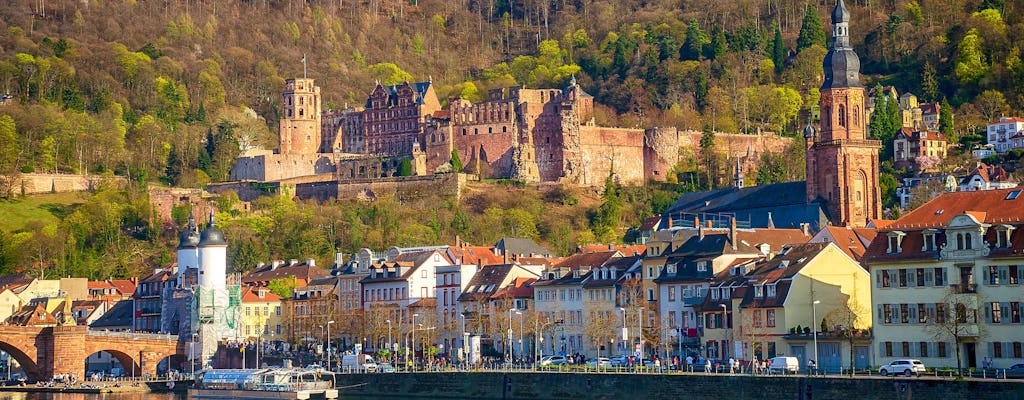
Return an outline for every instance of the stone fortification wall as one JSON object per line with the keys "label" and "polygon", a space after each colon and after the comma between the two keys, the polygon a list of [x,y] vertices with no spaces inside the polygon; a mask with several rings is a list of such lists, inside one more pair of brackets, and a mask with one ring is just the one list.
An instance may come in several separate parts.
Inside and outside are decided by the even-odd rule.
{"label": "stone fortification wall", "polygon": [[[743,134],[721,133],[715,132],[715,144],[717,151],[726,153],[729,159],[746,156],[749,150],[752,156],[758,156],[764,152],[781,153],[793,144],[793,138],[780,136],[776,134],[765,133],[759,134]],[[679,131],[679,146],[697,151],[700,147],[701,131]]]}
{"label": "stone fortification wall", "polygon": [[331,154],[314,153],[312,154],[263,154],[238,158],[230,173],[230,180],[235,181],[251,180],[258,181],[273,181],[311,175],[333,173],[335,169]]}
{"label": "stone fortification wall", "polygon": [[678,163],[680,156],[679,146],[680,140],[678,129],[673,127],[665,128],[655,127],[644,132],[644,139],[645,143],[644,152],[645,179],[649,181],[665,181],[672,168]]}
{"label": "stone fortification wall", "polygon": [[517,373],[481,372],[472,373],[341,374],[337,376],[337,386],[342,388],[343,396],[391,397],[400,398],[448,398],[548,400],[580,399],[607,400],[635,399],[668,399],[737,400],[786,399],[799,400],[856,398],[860,400],[961,399],[984,400],[1024,400],[1024,381],[962,381],[927,379],[868,378],[864,379],[834,378],[812,378],[800,376],[759,377],[728,375],[629,374]]}
{"label": "stone fortification wall", "polygon": [[583,171],[581,178],[578,183],[590,186],[602,185],[605,179],[613,169],[617,179],[620,183],[628,185],[639,185],[644,183],[645,179],[644,148],[644,131],[639,129],[607,128],[588,126],[580,126],[579,131],[579,141]]}
{"label": "stone fortification wall", "polygon": [[150,186],[148,190],[150,202],[162,225],[168,225],[173,224],[172,213],[173,208],[180,205],[189,204],[194,214],[198,219],[209,214],[211,210],[215,209],[211,202],[212,195],[200,189],[176,188],[169,188]]}
{"label": "stone fortification wall", "polygon": [[[437,174],[437,175],[356,180],[337,183],[335,197],[344,199],[357,198],[371,200],[384,194],[405,195],[416,196],[437,193],[459,197],[469,175],[465,174]],[[330,192],[325,188],[318,192],[313,192],[312,188],[301,190],[297,188],[297,193],[302,192],[306,197],[299,198],[321,198],[325,195],[329,196]]]}
{"label": "stone fortification wall", "polygon": [[[104,177],[99,175],[52,174],[30,173],[20,174],[11,187],[13,193],[25,195],[48,193],[56,193],[86,191],[94,190]],[[124,177],[117,176],[107,177],[112,180],[114,184],[120,186],[124,185],[126,181]]]}

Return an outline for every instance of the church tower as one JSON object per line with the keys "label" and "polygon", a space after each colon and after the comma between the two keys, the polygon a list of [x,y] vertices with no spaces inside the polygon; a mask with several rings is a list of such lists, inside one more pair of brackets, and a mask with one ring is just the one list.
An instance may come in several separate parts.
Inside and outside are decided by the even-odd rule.
{"label": "church tower", "polygon": [[807,142],[807,202],[825,201],[831,222],[837,225],[860,227],[865,226],[868,220],[879,218],[881,208],[878,178],[880,141],[865,138],[864,89],[859,80],[859,59],[849,43],[849,28],[850,14],[842,0],[838,1],[832,13],[833,31],[832,43],[823,63],[825,79],[821,89],[820,105],[820,128],[816,134],[813,129],[804,129]]}
{"label": "church tower", "polygon": [[321,144],[321,101],[320,88],[314,85],[313,79],[303,78],[294,78],[286,80],[286,86],[283,95],[283,114],[281,119],[279,132],[280,138],[278,153],[283,154],[317,154]]}

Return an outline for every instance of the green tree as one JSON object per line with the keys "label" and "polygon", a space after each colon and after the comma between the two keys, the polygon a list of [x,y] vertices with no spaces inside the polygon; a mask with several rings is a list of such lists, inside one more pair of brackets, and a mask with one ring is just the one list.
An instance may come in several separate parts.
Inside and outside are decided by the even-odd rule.
{"label": "green tree", "polygon": [[711,41],[705,50],[705,55],[707,59],[715,60],[724,55],[728,48],[728,42],[724,31],[721,27],[716,25],[713,29]]}
{"label": "green tree", "polygon": [[961,83],[966,85],[975,83],[988,73],[990,68],[985,55],[985,44],[977,29],[972,28],[968,32],[957,46],[957,53],[954,74]]}
{"label": "green tree", "polygon": [[597,239],[603,242],[613,242],[617,241],[617,231],[621,218],[622,207],[624,203],[622,198],[620,197],[619,188],[614,176],[614,171],[611,171],[605,180],[604,189],[602,196],[602,202],[597,211],[592,228]]}
{"label": "green tree", "polygon": [[400,163],[398,171],[398,175],[404,177],[411,176],[413,172],[412,169],[412,164],[410,160],[406,158],[403,158]]}
{"label": "green tree", "polygon": [[680,49],[680,60],[699,60],[702,53],[703,47],[706,40],[706,34],[700,29],[696,20],[691,20],[686,31],[686,37],[682,46]]}
{"label": "green tree", "polygon": [[412,75],[404,71],[395,64],[393,63],[378,63],[369,66],[368,69],[371,76],[382,84],[387,86],[400,84],[404,82],[408,82],[413,80]]}
{"label": "green tree", "polygon": [[921,86],[922,100],[928,102],[933,102],[938,101],[940,95],[939,90],[939,84],[935,69],[930,62],[926,61],[923,67],[921,77]]}
{"label": "green tree", "polygon": [[714,186],[713,180],[715,167],[715,134],[710,125],[704,125],[701,138],[699,143],[701,156],[706,173],[707,183],[706,190],[712,190]]}
{"label": "green tree", "polygon": [[814,45],[818,45],[827,49],[827,38],[816,8],[813,4],[807,4],[806,11],[801,26],[797,40],[797,52]]}
{"label": "green tree", "polygon": [[269,291],[283,298],[291,298],[293,291],[297,286],[297,279],[293,276],[287,277],[271,280],[268,284]]}
{"label": "green tree", "polygon": [[772,59],[777,73],[781,73],[783,70],[785,61],[787,54],[787,50],[782,37],[781,31],[777,23],[773,23],[774,35],[772,43]]}
{"label": "green tree", "polygon": [[452,167],[452,172],[457,173],[462,173],[464,166],[461,160],[457,149],[452,149],[451,154],[451,158],[450,163]]}
{"label": "green tree", "polygon": [[955,128],[953,115],[951,106],[946,98],[943,98],[940,105],[939,124],[939,132],[946,136],[952,143],[957,143],[958,139],[955,135]]}

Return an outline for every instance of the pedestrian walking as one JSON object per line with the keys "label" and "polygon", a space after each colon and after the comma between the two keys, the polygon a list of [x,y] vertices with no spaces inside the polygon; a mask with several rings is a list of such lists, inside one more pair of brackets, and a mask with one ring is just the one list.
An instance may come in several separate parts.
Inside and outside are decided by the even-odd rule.
{"label": "pedestrian walking", "polygon": [[735,359],[731,357],[730,357],[728,361],[729,373],[731,374],[735,372],[734,367],[735,363]]}
{"label": "pedestrian walking", "polygon": [[706,359],[704,363],[705,371],[705,373],[710,373],[711,371],[711,359]]}

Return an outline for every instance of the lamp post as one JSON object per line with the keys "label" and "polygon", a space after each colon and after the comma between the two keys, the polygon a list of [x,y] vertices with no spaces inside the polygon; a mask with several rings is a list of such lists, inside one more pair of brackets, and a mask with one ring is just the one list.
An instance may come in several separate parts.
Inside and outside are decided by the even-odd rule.
{"label": "lamp post", "polygon": [[386,322],[388,326],[388,337],[387,342],[385,347],[389,352],[393,350],[392,347],[392,333],[391,328],[392,330],[391,320],[387,318]]}
{"label": "lamp post", "polygon": [[719,304],[722,309],[722,319],[721,324],[723,331],[723,344],[721,353],[720,358],[724,360],[725,356],[726,356],[728,343],[727,336],[727,325],[728,327],[727,318],[727,304]]}
{"label": "lamp post", "polygon": [[[626,312],[625,308],[621,307],[619,309],[622,314],[622,340],[623,346],[626,346],[627,341],[629,338],[627,325],[626,320]],[[627,352],[629,351],[627,348]]]}
{"label": "lamp post", "polygon": [[416,359],[415,349],[416,345],[416,337],[415,332],[417,324],[416,323],[416,318],[420,316],[417,312],[412,315],[412,341],[411,345],[412,359],[412,363],[415,367]]}
{"label": "lamp post", "polygon": [[643,365],[642,361],[644,358],[643,330],[643,309],[639,307],[637,308],[638,326],[638,331],[639,353],[639,358],[638,362],[641,362],[637,365]]}
{"label": "lamp post", "polygon": [[507,359],[511,368],[512,359],[513,355],[513,348],[514,344],[513,340],[512,313],[514,312],[518,313],[518,310],[515,308],[510,308],[508,311],[508,346]]}
{"label": "lamp post", "polygon": [[820,300],[813,300],[812,303],[812,324],[815,326],[812,326],[813,338],[814,352],[814,356],[815,368],[817,368],[818,358],[818,348],[817,335],[818,323],[816,317],[816,305],[820,304]]}
{"label": "lamp post", "polygon": [[466,341],[467,335],[465,323],[465,313],[459,313],[458,316],[460,323],[461,332],[459,340],[460,342],[460,365],[464,359],[468,359],[468,355],[466,349]]}
{"label": "lamp post", "polygon": [[198,333],[193,332],[191,336],[192,336],[192,342],[190,342],[190,353],[189,355],[190,359],[191,373],[194,378],[195,375],[195,361],[196,363],[195,356],[196,351],[195,349],[195,345],[198,338]]}
{"label": "lamp post", "polygon": [[331,320],[326,323],[327,333],[327,370],[331,372],[331,344],[330,329],[330,325],[335,323],[335,320]]}

